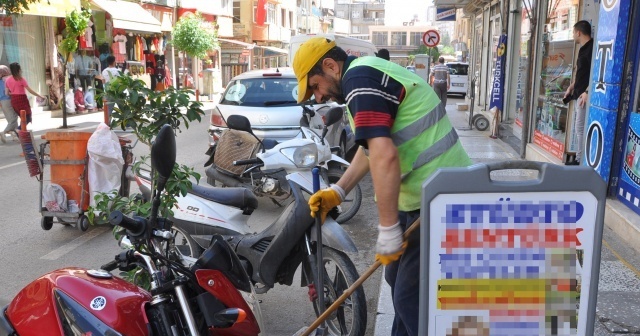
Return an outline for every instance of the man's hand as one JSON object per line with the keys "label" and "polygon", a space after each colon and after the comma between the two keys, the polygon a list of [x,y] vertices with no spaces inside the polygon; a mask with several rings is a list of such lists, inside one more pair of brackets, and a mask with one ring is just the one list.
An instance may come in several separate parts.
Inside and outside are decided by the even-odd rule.
{"label": "man's hand", "polygon": [[389,226],[378,225],[379,233],[376,246],[376,260],[380,261],[383,265],[387,265],[399,259],[406,248],[407,244],[403,239],[403,232],[399,222],[398,221],[395,225]]}
{"label": "man's hand", "polygon": [[332,210],[335,207],[342,203],[345,197],[345,193],[343,189],[337,185],[332,185],[331,187],[321,190],[313,194],[310,198],[308,202],[311,212],[311,216],[315,218],[317,212],[320,212],[321,216],[321,222],[324,223],[328,212]]}
{"label": "man's hand", "polygon": [[583,92],[578,99],[578,105],[580,108],[584,108],[586,105],[586,103],[588,98],[588,94],[587,92]]}

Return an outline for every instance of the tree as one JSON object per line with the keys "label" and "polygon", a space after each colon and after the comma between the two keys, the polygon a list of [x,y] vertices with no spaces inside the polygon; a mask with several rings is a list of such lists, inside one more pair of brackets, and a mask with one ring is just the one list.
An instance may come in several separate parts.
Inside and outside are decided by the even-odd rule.
{"label": "tree", "polygon": [[[183,52],[192,57],[201,59],[207,57],[207,51],[216,49],[218,47],[217,30],[206,23],[204,21],[199,13],[181,18],[173,29],[172,34],[172,42],[175,48]],[[184,69],[184,63],[180,66]]]}
{"label": "tree", "polygon": [[441,45],[445,47],[452,45],[451,44],[451,38],[448,32],[446,31],[445,30],[442,34],[442,38],[440,44]]}
{"label": "tree", "polygon": [[[59,49],[63,56],[63,73],[66,79],[67,75],[67,64],[70,60],[73,54],[78,48],[78,37],[84,33],[88,25],[91,15],[91,13],[87,10],[78,11],[74,10],[66,16],[65,21],[66,28],[63,30],[64,38],[60,44]],[[64,98],[67,89],[65,83],[63,83],[63,95],[61,100],[63,115],[63,123],[62,128],[67,128],[67,113],[66,104]]]}
{"label": "tree", "polygon": [[409,52],[409,55],[424,54],[430,55],[432,60],[437,60],[440,56],[440,52],[437,47],[431,48],[424,45],[421,45],[419,48],[413,51]]}
{"label": "tree", "polygon": [[[4,11],[6,15],[17,14],[23,14],[25,10],[29,10],[29,4],[37,3],[42,0],[0,0],[0,9]],[[47,4],[49,1],[47,0]]]}

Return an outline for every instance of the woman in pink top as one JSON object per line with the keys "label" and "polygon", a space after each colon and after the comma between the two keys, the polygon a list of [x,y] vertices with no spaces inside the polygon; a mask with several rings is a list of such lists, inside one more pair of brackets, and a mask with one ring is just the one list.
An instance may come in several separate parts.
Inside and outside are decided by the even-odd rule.
{"label": "woman in pink top", "polygon": [[36,96],[44,99],[44,97],[31,89],[28,85],[26,81],[21,75],[21,68],[18,62],[11,63],[9,67],[12,75],[11,77],[7,77],[5,81],[5,93],[11,97],[11,104],[15,111],[19,114],[21,110],[26,111],[27,117],[27,124],[32,121],[32,114],[29,102],[25,92],[27,91]]}

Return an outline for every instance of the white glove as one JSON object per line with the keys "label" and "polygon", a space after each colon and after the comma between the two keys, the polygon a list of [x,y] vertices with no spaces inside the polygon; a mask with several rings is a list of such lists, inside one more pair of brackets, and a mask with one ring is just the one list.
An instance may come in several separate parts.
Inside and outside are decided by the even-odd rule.
{"label": "white glove", "polygon": [[392,262],[400,258],[401,255],[406,247],[403,237],[403,231],[398,221],[395,225],[387,227],[378,225],[379,233],[376,245],[376,259],[380,261],[383,265],[387,265]]}

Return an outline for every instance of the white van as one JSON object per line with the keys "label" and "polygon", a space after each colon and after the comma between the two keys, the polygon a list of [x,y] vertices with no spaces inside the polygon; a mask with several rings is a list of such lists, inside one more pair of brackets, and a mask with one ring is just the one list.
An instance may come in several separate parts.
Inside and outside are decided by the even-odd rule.
{"label": "white van", "polygon": [[297,50],[302,43],[311,38],[318,37],[324,37],[328,39],[336,41],[336,45],[344,50],[349,55],[358,57],[365,56],[374,56],[377,51],[376,47],[368,41],[344,36],[329,34],[303,34],[299,35],[291,36],[289,51],[289,66],[293,66],[293,59]]}
{"label": "white van", "polygon": [[448,66],[450,72],[450,76],[451,84],[448,94],[460,94],[464,97],[466,96],[468,88],[468,63],[456,62],[449,62],[444,64]]}

